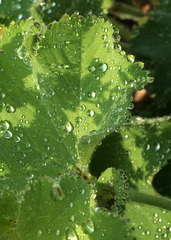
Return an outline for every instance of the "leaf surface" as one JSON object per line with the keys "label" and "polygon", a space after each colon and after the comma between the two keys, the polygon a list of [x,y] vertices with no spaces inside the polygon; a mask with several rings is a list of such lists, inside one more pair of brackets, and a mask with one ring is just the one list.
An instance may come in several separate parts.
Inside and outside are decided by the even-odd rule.
{"label": "leaf surface", "polygon": [[[9,29],[4,28],[2,36],[1,47],[5,53],[0,55],[1,67],[1,79],[6,79],[2,81],[1,90],[2,99],[1,106],[1,121],[2,127],[0,142],[2,151],[1,163],[5,165],[6,171],[2,174],[4,178],[3,184],[7,182],[18,188],[21,185],[35,177],[46,175],[53,177],[65,169],[74,167],[76,162],[82,164],[88,163],[92,152],[99,142],[103,138],[117,127],[125,123],[129,118],[130,95],[135,89],[140,88],[148,81],[147,72],[142,70],[138,63],[133,63],[123,54],[113,49],[113,29],[109,22],[105,22],[101,19],[97,20],[91,17],[85,19],[81,16],[75,14],[70,17],[66,14],[59,23],[53,22],[39,41],[39,31],[35,27],[35,22],[29,20],[18,25],[12,24]],[[118,33],[116,29],[115,38]]]}
{"label": "leaf surface", "polygon": [[61,176],[58,181],[51,180],[47,178],[40,180],[34,184],[30,184],[30,190],[25,193],[24,200],[22,203],[17,227],[19,240],[21,238],[30,240],[37,237],[42,239],[71,239],[76,240],[81,238],[94,240],[103,237],[104,240],[111,239],[114,234],[119,239],[123,239],[124,235],[126,232],[126,222],[119,218],[115,217],[109,212],[105,212],[99,209],[95,211],[95,206],[94,202],[95,194],[90,184],[79,178],[78,178],[70,173],[66,173],[65,175]]}
{"label": "leaf surface", "polygon": [[[153,178],[161,168],[161,167],[166,165],[168,159],[170,159],[170,125],[171,123],[170,118],[165,117],[154,119],[144,120],[140,119],[132,125],[124,126],[120,132],[121,133],[115,133],[104,140],[102,145],[95,154],[92,164],[90,168],[91,173],[96,174],[107,166],[111,166],[123,170],[128,178],[129,186],[126,190],[128,198],[126,199],[125,210],[126,218],[130,219],[134,231],[133,235],[139,239],[155,239],[160,238],[169,239],[170,233],[170,213],[171,200],[158,194],[154,188],[152,182]],[[170,180],[168,175],[168,185]],[[94,165],[96,168],[92,169]],[[104,158],[105,160],[105,166],[104,163]],[[167,185],[166,181],[165,185]]]}

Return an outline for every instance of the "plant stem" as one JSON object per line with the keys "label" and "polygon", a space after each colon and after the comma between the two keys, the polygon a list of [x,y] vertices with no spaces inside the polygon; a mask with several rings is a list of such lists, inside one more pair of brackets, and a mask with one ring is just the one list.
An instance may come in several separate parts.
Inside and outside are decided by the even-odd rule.
{"label": "plant stem", "polygon": [[171,199],[170,199],[166,197],[160,196],[154,196],[143,193],[141,193],[131,188],[127,190],[128,196],[128,201],[131,201],[139,203],[146,204],[169,210],[171,210]]}

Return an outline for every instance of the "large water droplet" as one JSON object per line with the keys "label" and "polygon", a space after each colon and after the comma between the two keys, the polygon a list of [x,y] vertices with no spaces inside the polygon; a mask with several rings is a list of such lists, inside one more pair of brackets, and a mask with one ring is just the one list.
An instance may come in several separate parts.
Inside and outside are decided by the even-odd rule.
{"label": "large water droplet", "polygon": [[15,112],[15,108],[11,105],[9,105],[6,107],[6,111],[9,113],[14,113]]}
{"label": "large water droplet", "polygon": [[84,222],[83,227],[83,231],[84,229],[85,233],[90,234],[94,232],[94,225],[92,221],[90,220],[86,220],[88,221]]}
{"label": "large water droplet", "polygon": [[69,134],[72,130],[72,124],[68,121],[65,125],[65,129]]}
{"label": "large water droplet", "polygon": [[106,63],[101,63],[103,64],[100,64],[99,68],[101,72],[105,72],[106,71],[108,67]]}
{"label": "large water droplet", "polygon": [[69,228],[66,230],[66,240],[78,240],[78,239],[73,229]]}

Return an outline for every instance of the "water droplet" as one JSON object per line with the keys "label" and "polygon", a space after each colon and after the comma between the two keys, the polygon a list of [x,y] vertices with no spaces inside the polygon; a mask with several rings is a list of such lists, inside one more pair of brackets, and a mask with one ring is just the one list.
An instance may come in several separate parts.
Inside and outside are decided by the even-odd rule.
{"label": "water droplet", "polygon": [[72,124],[68,121],[65,125],[65,129],[69,134],[72,130]]}
{"label": "water droplet", "polygon": [[156,151],[160,150],[160,144],[158,142],[155,148],[155,152]]}
{"label": "water droplet", "polygon": [[70,223],[71,222],[74,222],[75,218],[72,214],[69,218]]}
{"label": "water droplet", "polygon": [[66,230],[66,240],[78,240],[78,239],[73,229],[69,228]]}
{"label": "water droplet", "polygon": [[93,117],[95,113],[92,109],[90,110],[88,110],[88,116]]}
{"label": "water droplet", "polygon": [[37,233],[37,237],[40,238],[42,235],[42,231],[40,229]]}
{"label": "water droplet", "polygon": [[92,221],[90,220],[86,220],[88,221],[85,221],[83,225],[83,230],[86,232],[84,233],[90,234],[94,232],[94,225]]}
{"label": "water droplet", "polygon": [[95,98],[96,95],[94,91],[92,91],[88,93],[88,97],[91,98]]}
{"label": "water droplet", "polygon": [[0,121],[0,133],[1,133],[9,129],[10,125],[7,121],[3,120],[5,121]]}
{"label": "water droplet", "polygon": [[95,72],[96,68],[93,66],[89,66],[88,69],[90,72]]}
{"label": "water droplet", "polygon": [[60,232],[58,229],[57,229],[55,233],[56,236],[59,236]]}
{"label": "water droplet", "polygon": [[102,40],[106,40],[107,39],[107,35],[105,34],[106,35],[102,35]]}
{"label": "water droplet", "polygon": [[82,118],[80,117],[76,117],[75,120],[76,123],[78,124],[82,122]]}
{"label": "water droplet", "polygon": [[15,108],[11,105],[9,105],[6,107],[6,111],[9,113],[14,113],[15,112]]}
{"label": "water droplet", "polygon": [[103,64],[100,64],[99,68],[101,72],[106,72],[106,71],[108,67],[106,63],[101,63]]}
{"label": "water droplet", "polygon": [[4,134],[4,136],[3,134],[4,138],[9,139],[12,137],[12,132],[11,132],[7,130]]}
{"label": "water droplet", "polygon": [[26,48],[22,45],[18,48],[17,52],[18,56],[20,59],[24,59],[26,57],[27,53]]}
{"label": "water droplet", "polygon": [[95,58],[94,61],[96,63],[100,60],[97,58]]}
{"label": "water droplet", "polygon": [[85,105],[81,105],[80,108],[83,112],[84,111],[86,110],[86,106]]}
{"label": "water droplet", "polygon": [[130,54],[128,56],[127,54],[127,59],[128,61],[133,63],[135,60],[135,56]]}
{"label": "water droplet", "polygon": [[14,139],[15,142],[20,142],[20,137],[19,136],[15,136]]}

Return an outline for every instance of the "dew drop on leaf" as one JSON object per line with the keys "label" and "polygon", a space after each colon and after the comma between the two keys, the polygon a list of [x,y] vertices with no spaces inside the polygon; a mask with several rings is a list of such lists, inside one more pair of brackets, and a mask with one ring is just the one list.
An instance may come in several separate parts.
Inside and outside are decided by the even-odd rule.
{"label": "dew drop on leaf", "polygon": [[5,121],[0,121],[0,133],[1,133],[9,129],[10,126],[8,122],[4,120]]}
{"label": "dew drop on leaf", "polygon": [[12,137],[12,132],[11,132],[7,130],[4,134],[4,136],[3,134],[4,138],[9,139]]}
{"label": "dew drop on leaf", "polygon": [[15,108],[11,105],[9,105],[6,107],[6,111],[9,113],[14,113],[15,112]]}
{"label": "dew drop on leaf", "polygon": [[83,229],[85,233],[90,234],[94,232],[94,225],[92,221],[90,220],[86,220],[88,221],[85,221],[83,225]]}
{"label": "dew drop on leaf", "polygon": [[55,233],[56,236],[59,236],[60,234],[60,232],[58,228]]}
{"label": "dew drop on leaf", "polygon": [[130,54],[128,56],[127,54],[127,59],[128,61],[133,63],[135,60],[135,56]]}
{"label": "dew drop on leaf", "polygon": [[88,69],[90,72],[95,72],[96,68],[93,66],[89,66]]}
{"label": "dew drop on leaf", "polygon": [[101,63],[103,64],[100,64],[99,68],[101,72],[106,72],[106,71],[108,67],[106,63]]}
{"label": "dew drop on leaf", "polygon": [[24,46],[22,45],[18,48],[17,52],[18,56],[20,59],[24,59],[26,57],[27,53],[27,52]]}
{"label": "dew drop on leaf", "polygon": [[42,231],[40,229],[37,233],[37,237],[40,238],[42,235]]}
{"label": "dew drop on leaf", "polygon": [[69,228],[66,230],[66,240],[78,240],[78,239],[73,229]]}
{"label": "dew drop on leaf", "polygon": [[155,146],[155,151],[161,150],[160,149],[160,143],[157,143],[156,148]]}
{"label": "dew drop on leaf", "polygon": [[88,109],[88,116],[93,117],[95,113],[91,108],[89,111]]}
{"label": "dew drop on leaf", "polygon": [[68,121],[65,125],[65,129],[69,134],[72,130],[72,124]]}
{"label": "dew drop on leaf", "polygon": [[88,93],[88,97],[91,98],[95,98],[96,95],[94,91],[92,91]]}

